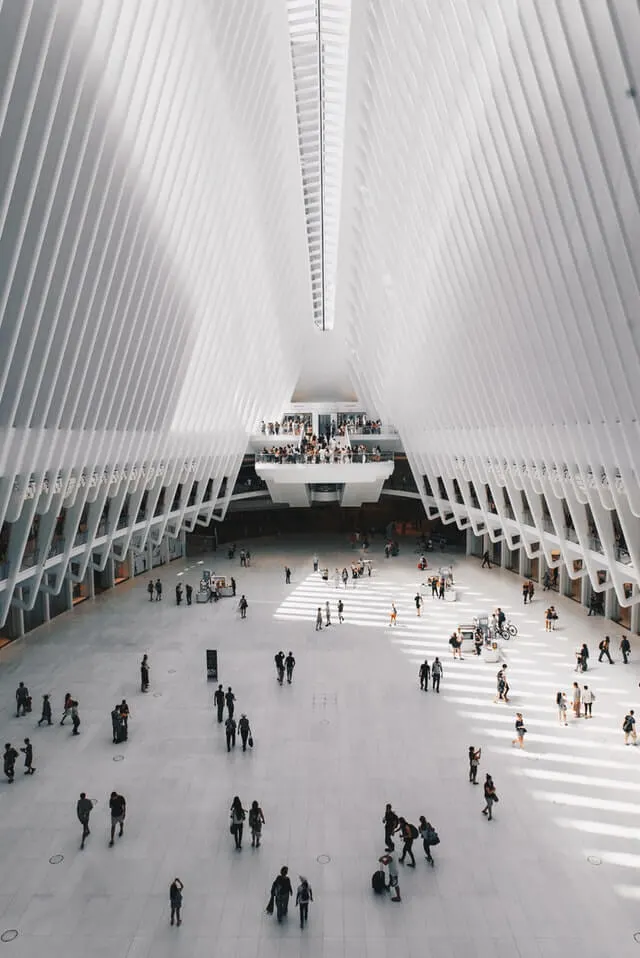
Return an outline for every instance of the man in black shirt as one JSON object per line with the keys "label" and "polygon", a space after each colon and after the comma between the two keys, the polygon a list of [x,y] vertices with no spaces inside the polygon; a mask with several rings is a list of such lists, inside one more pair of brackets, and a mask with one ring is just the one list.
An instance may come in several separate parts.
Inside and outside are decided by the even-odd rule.
{"label": "man in black shirt", "polygon": [[214,694],[214,703],[217,709],[217,717],[218,723],[222,724],[223,720],[223,713],[225,702],[225,694],[221,683]]}
{"label": "man in black shirt", "polygon": [[234,711],[235,696],[231,687],[228,687],[228,691],[225,695],[225,700],[228,711],[228,717],[233,719]]}
{"label": "man in black shirt", "polygon": [[235,747],[236,739],[236,732],[237,724],[234,718],[231,716],[226,720],[225,725],[227,751],[230,752],[232,747]]}
{"label": "man in black shirt", "polygon": [[291,684],[292,680],[292,676],[295,665],[295,659],[292,652],[290,650],[285,660],[285,664],[288,684]]}
{"label": "man in black shirt", "polygon": [[385,830],[385,846],[387,851],[393,851],[395,847],[392,837],[398,825],[398,817],[392,809],[390,802],[386,806],[384,816],[382,820]]}
{"label": "man in black shirt", "polygon": [[25,715],[27,710],[29,697],[28,689],[23,682],[20,682],[15,694],[17,709],[17,717],[19,717],[22,710],[22,715]]}
{"label": "man in black shirt", "polygon": [[83,828],[81,844],[80,848],[83,849],[86,838],[90,834],[89,823],[89,817],[93,807],[92,801],[86,797],[86,793],[82,792],[77,803],[77,816]]}
{"label": "man in black shirt", "polygon": [[122,837],[126,812],[126,802],[125,798],[114,791],[112,791],[109,802],[109,806],[111,814],[111,830],[109,846],[113,846],[116,827],[119,824],[119,836]]}
{"label": "man in black shirt", "polygon": [[279,684],[283,684],[285,668],[285,657],[283,651],[279,651],[274,657],[277,673],[277,677]]}

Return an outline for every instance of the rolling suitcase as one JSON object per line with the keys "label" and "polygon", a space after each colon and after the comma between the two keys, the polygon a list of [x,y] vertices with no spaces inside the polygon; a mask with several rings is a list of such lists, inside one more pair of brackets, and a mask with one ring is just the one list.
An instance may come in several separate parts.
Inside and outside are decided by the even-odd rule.
{"label": "rolling suitcase", "polygon": [[385,871],[382,869],[378,869],[373,874],[371,880],[371,884],[373,891],[377,894],[382,894],[386,889],[386,884]]}

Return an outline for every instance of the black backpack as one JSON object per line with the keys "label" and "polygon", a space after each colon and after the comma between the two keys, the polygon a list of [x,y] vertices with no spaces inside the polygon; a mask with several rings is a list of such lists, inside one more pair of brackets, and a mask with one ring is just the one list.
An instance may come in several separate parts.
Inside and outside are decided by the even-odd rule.
{"label": "black backpack", "polygon": [[414,824],[409,824],[410,835],[412,839],[416,840],[419,836],[419,833],[417,828]]}

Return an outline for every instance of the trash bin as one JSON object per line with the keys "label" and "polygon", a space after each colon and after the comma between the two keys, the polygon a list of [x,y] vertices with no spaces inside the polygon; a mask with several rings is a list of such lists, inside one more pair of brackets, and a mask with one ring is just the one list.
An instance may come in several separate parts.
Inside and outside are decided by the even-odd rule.
{"label": "trash bin", "polygon": [[206,649],[207,678],[217,680],[218,678],[218,669],[217,650]]}

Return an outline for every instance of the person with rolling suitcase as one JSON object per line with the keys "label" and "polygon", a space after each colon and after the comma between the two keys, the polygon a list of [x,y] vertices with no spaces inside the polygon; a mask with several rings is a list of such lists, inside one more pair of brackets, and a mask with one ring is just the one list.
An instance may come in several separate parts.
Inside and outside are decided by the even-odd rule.
{"label": "person with rolling suitcase", "polygon": [[386,867],[389,877],[388,889],[390,890],[395,889],[395,896],[390,899],[393,902],[400,902],[401,900],[397,866],[395,861],[394,854],[387,852],[379,858],[379,862]]}

